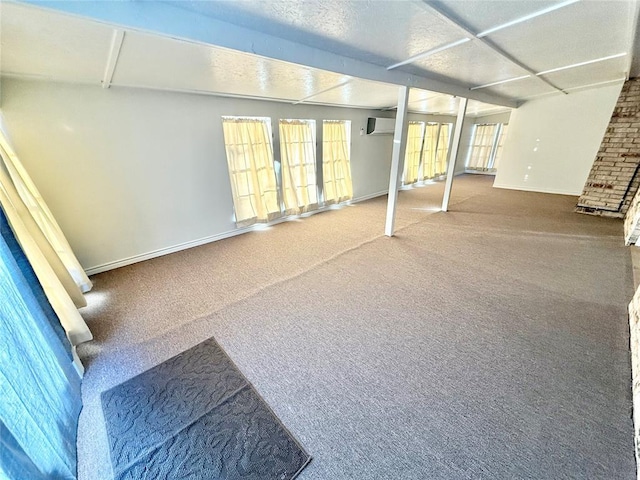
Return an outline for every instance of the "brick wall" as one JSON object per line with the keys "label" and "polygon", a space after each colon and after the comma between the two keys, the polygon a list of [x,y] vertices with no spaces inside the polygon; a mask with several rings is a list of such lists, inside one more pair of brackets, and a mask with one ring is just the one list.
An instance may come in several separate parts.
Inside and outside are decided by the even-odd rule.
{"label": "brick wall", "polygon": [[[630,340],[632,375],[633,422],[634,424],[634,439],[637,465],[640,465],[640,321],[640,287],[636,292],[632,300],[629,305]],[[638,469],[638,479],[640,479],[640,469]]]}
{"label": "brick wall", "polygon": [[638,169],[640,162],[640,77],[625,82],[583,191],[577,204],[576,212],[620,218],[624,217],[640,184]]}
{"label": "brick wall", "polygon": [[638,241],[640,237],[640,190],[634,197],[625,217],[624,224],[624,235],[625,245],[635,245]]}

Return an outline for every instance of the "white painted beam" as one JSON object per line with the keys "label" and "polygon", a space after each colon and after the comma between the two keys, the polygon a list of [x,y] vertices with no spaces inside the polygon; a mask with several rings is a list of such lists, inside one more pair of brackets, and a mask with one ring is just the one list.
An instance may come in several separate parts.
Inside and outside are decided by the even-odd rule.
{"label": "white painted beam", "polygon": [[454,175],[460,149],[459,149],[464,119],[465,117],[468,100],[467,98],[461,98],[459,104],[459,108],[454,131],[449,163],[447,170],[447,174],[445,188],[442,205],[442,211],[446,212],[448,209]]}
{"label": "white painted beam", "polygon": [[531,13],[485,30],[476,35],[477,38],[481,38],[493,33],[518,24],[529,21],[537,17],[571,5],[580,1],[581,0],[567,0],[563,2],[554,4],[540,10],[535,11]]}
{"label": "white painted beam", "polygon": [[427,51],[413,56],[403,61],[394,64],[387,67],[387,70],[392,70],[401,66],[413,63],[421,59],[423,59],[445,50],[447,50],[465,43],[472,39],[465,37],[459,40],[445,44]]}
{"label": "white painted beam", "polygon": [[161,2],[122,1],[116,2],[71,2],[62,0],[24,0],[24,4],[92,19],[128,30],[134,30],[153,33],[202,44],[218,46],[265,57],[289,62],[369,80],[423,89],[458,96],[465,96],[481,102],[516,108],[519,104],[515,100],[484,91],[470,92],[466,86],[443,81],[427,75],[419,76],[396,70],[388,70],[384,67],[304,45],[211,18],[188,9]]}
{"label": "white painted beam", "polygon": [[405,86],[399,88],[398,99],[393,145],[388,196],[388,201],[385,228],[385,235],[391,237],[394,233],[397,197],[403,166],[407,140],[407,114],[408,100],[410,88]]}
{"label": "white painted beam", "polygon": [[541,71],[537,73],[538,76],[545,75],[565,70],[583,66],[601,62],[622,57],[629,54],[626,52],[616,54],[607,56],[593,59],[581,62],[554,68],[549,70]]}
{"label": "white painted beam", "polygon": [[350,78],[338,84],[328,88],[318,91],[299,100],[293,103],[295,106],[302,103],[322,94],[345,86],[354,80]]}
{"label": "white painted beam", "polygon": [[529,74],[521,76],[520,76],[507,79],[493,82],[477,86],[470,88],[470,91],[486,88],[493,86],[499,85],[528,78],[532,76]]}
{"label": "white painted beam", "polygon": [[102,88],[106,89],[110,87],[113,77],[124,39],[125,33],[123,30],[118,29],[114,29],[108,57],[102,82]]}

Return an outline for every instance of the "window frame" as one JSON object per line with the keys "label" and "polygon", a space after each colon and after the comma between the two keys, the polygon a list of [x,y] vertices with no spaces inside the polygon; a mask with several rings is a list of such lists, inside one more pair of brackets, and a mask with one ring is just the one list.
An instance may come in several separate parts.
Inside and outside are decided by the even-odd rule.
{"label": "window frame", "polygon": [[[470,144],[470,146],[465,164],[465,172],[477,173],[496,174],[496,159],[499,160],[505,138],[503,132],[507,131],[508,123],[482,123],[474,124]],[[482,165],[470,166],[472,162],[479,163],[477,157],[481,152],[483,156],[481,160]],[[489,127],[493,128],[493,132],[484,133],[484,129]],[[478,151],[483,148],[482,152]]]}
{"label": "window frame", "polygon": [[[323,119],[322,124],[322,189],[321,200],[325,206],[335,204],[343,203],[353,198],[353,186],[351,164],[351,152],[352,120],[345,120]],[[337,176],[331,180],[334,184],[335,196],[327,200],[327,169],[330,168],[325,161],[328,154],[326,146],[328,141],[325,126],[329,124],[339,124],[344,125],[344,151],[346,154],[344,161],[333,159],[331,167],[335,172],[336,161],[344,163],[341,167],[342,176],[339,179]],[[340,182],[344,184],[341,188],[337,187]]]}
{"label": "window frame", "polygon": [[[239,227],[247,226],[257,223],[267,223],[282,215],[281,200],[281,189],[279,188],[275,163],[273,139],[273,132],[271,124],[271,117],[243,116],[230,116],[222,115],[223,138],[230,182],[235,223]],[[235,138],[227,137],[226,123],[232,124],[253,123],[262,123],[264,137],[260,143],[237,143],[235,137],[241,137],[245,134],[238,132],[234,132]],[[266,147],[266,159],[262,159],[263,164],[254,168],[256,159],[248,157],[244,151],[257,145]],[[253,216],[239,215],[248,209],[247,204],[253,212]],[[260,188],[262,182],[266,182],[267,187],[263,192]],[[238,161],[242,156],[242,166]],[[272,208],[277,205],[278,209]]]}

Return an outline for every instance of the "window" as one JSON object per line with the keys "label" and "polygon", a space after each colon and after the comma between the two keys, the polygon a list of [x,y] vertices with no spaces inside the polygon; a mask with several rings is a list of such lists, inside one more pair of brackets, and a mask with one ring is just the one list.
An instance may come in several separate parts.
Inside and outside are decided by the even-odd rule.
{"label": "window", "polygon": [[323,120],[323,181],[324,189],[323,191],[325,204],[339,203],[353,198],[353,192],[350,163],[350,140],[351,122],[339,120]]}
{"label": "window", "polygon": [[280,120],[279,124],[280,140],[280,151],[282,170],[282,189],[285,215],[298,214],[316,208],[318,204],[318,198],[316,174],[316,157],[315,120]]}
{"label": "window", "polygon": [[422,156],[423,160],[422,179],[427,180],[440,176],[446,173],[446,167],[449,144],[450,128],[450,124],[429,123],[427,124]]}
{"label": "window", "polygon": [[477,124],[474,128],[470,153],[467,162],[467,170],[486,172],[495,172],[501,154],[507,126],[502,124]]}
{"label": "window", "polygon": [[474,131],[471,150],[470,157],[467,163],[467,168],[474,170],[484,171],[488,170],[496,134],[497,130],[495,124],[484,124],[474,126]]}
{"label": "window", "polygon": [[409,185],[417,182],[419,178],[419,172],[423,148],[425,124],[426,123],[411,121],[408,126],[407,142],[405,154],[403,184],[405,185]]}
{"label": "window", "polygon": [[267,222],[280,215],[280,207],[273,156],[271,125],[269,118],[242,117],[223,117],[223,129],[226,153],[230,176],[236,221],[239,226],[244,226],[259,222]]}

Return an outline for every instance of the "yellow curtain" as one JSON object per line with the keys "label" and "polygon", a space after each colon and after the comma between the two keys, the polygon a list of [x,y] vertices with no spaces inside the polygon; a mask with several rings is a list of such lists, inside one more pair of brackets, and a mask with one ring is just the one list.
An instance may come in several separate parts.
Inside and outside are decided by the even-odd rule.
{"label": "yellow curtain", "polygon": [[280,120],[279,124],[280,140],[280,151],[282,174],[282,190],[286,215],[297,214],[318,208],[318,198],[316,174],[315,121],[311,120]]}
{"label": "yellow curtain", "polygon": [[447,159],[449,147],[450,131],[450,124],[446,123],[440,125],[439,136],[437,146],[435,165],[435,171],[434,176],[438,176],[446,174],[447,164]]}
{"label": "yellow curtain", "polygon": [[491,153],[493,146],[495,135],[496,124],[483,124],[475,127],[471,153],[467,164],[467,168],[473,170],[485,171],[490,168],[489,164],[491,159]]}
{"label": "yellow curtain", "polygon": [[229,169],[236,220],[238,226],[246,226],[258,222],[267,222],[281,215],[277,184],[273,158],[273,149],[271,139],[270,118],[251,118],[223,117],[223,128],[227,160]]}
{"label": "yellow curtain", "polygon": [[0,167],[0,203],[15,236],[31,265],[53,309],[57,315],[73,346],[92,339],[92,335],[76,307],[86,306],[86,302],[82,293],[71,275],[66,269],[20,197],[4,166],[6,162],[2,158],[2,167]]}
{"label": "yellow curtain", "polygon": [[417,182],[419,177],[419,172],[424,136],[424,122],[417,122],[411,121],[408,126],[407,143],[405,154],[403,181],[403,185],[409,185]]}
{"label": "yellow curtain", "polygon": [[[46,241],[51,246],[44,251],[51,251],[47,256],[51,264],[62,262],[62,267],[71,276],[81,293],[91,290],[92,284],[73,252],[66,238],[41,195],[2,132],[0,130],[0,161],[12,184],[27,210]],[[83,298],[80,303],[85,303]],[[75,292],[71,296],[76,297]]]}
{"label": "yellow curtain", "polygon": [[439,124],[434,124],[430,123],[426,125],[425,139],[423,143],[422,160],[423,164],[422,173],[422,179],[433,179],[436,175],[436,151],[438,140]]}
{"label": "yellow curtain", "polygon": [[339,203],[353,198],[353,191],[350,164],[350,151],[349,136],[351,121],[325,121],[323,123],[323,172],[324,200],[325,204]]}

